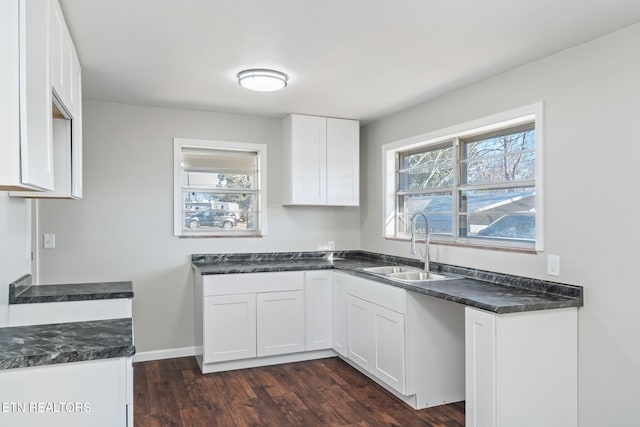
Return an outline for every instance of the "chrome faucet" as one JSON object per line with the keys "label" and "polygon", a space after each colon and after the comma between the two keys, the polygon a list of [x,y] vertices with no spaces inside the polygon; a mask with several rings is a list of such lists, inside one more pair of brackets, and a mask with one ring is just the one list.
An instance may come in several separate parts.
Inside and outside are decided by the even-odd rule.
{"label": "chrome faucet", "polygon": [[421,250],[421,256],[420,260],[424,262],[424,271],[427,272],[429,271],[429,232],[428,221],[426,215],[422,212],[418,212],[413,215],[410,222],[411,228],[411,241],[410,254],[415,256],[416,252],[415,225],[415,221],[416,217],[420,215],[424,218],[425,222],[425,251],[423,255]]}

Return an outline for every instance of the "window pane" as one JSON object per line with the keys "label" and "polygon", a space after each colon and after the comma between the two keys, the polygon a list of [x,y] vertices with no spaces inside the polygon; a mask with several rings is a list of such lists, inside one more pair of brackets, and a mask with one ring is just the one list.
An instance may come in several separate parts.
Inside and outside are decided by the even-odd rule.
{"label": "window pane", "polygon": [[482,184],[524,180],[531,180],[535,178],[535,131],[531,129],[518,132],[513,132],[463,144],[463,161],[461,171],[462,183],[471,184]]}
{"label": "window pane", "polygon": [[474,190],[460,192],[460,236],[465,237],[473,237],[496,238],[526,240],[535,240],[535,192],[533,188],[515,188],[513,189]]}
{"label": "window pane", "polygon": [[258,206],[258,198],[256,194],[250,193],[241,194],[234,193],[183,192],[184,208],[184,228],[191,230],[203,229],[208,230],[214,229],[221,230],[256,230],[260,227],[257,222]]}
{"label": "window pane", "polygon": [[400,155],[399,186],[399,190],[410,190],[449,187],[453,185],[453,147],[447,147],[434,149],[417,153],[408,153]]}
{"label": "window pane", "polygon": [[255,189],[257,185],[257,153],[251,152],[182,147],[183,186],[191,188],[218,188],[241,189]]}
{"label": "window pane", "polygon": [[184,172],[183,182],[185,187],[197,189],[198,188],[217,188],[240,189],[256,189],[256,173],[247,173],[243,174],[237,173],[224,173],[216,171],[217,172]]}
{"label": "window pane", "polygon": [[[411,195],[401,195],[398,202],[399,210],[398,216],[399,220],[399,232],[404,233],[411,233],[410,221],[414,214],[418,212],[422,212],[426,215],[429,227],[429,232],[433,234],[442,234],[451,235],[453,226],[452,213],[452,207],[453,197],[451,192],[446,193]],[[415,218],[415,230],[424,232],[425,226],[425,220],[421,215]]]}

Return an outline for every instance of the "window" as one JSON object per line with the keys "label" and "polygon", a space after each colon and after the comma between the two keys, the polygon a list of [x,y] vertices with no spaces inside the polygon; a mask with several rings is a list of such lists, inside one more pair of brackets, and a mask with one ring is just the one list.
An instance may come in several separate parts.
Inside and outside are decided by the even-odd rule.
{"label": "window", "polygon": [[422,233],[427,225],[432,240],[457,244],[542,250],[542,170],[541,103],[486,119],[386,145],[383,149],[385,173],[385,214],[384,235],[388,238],[409,239],[414,216],[415,230]]}
{"label": "window", "polygon": [[202,237],[209,236],[261,236],[265,234],[266,178],[266,145],[185,139],[175,138],[174,143],[174,235],[179,236]]}

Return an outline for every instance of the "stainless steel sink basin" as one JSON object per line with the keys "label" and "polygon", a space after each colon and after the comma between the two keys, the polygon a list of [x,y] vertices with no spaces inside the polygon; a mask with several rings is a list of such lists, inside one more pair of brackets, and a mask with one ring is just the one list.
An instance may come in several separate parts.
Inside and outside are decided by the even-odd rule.
{"label": "stainless steel sink basin", "polygon": [[397,273],[387,274],[386,277],[397,280],[410,282],[417,281],[422,281],[443,280],[452,279],[452,277],[448,277],[443,275],[437,274],[431,272],[417,271],[413,271],[411,272],[401,272]]}
{"label": "stainless steel sink basin", "polygon": [[402,266],[382,266],[380,267],[376,267],[362,268],[362,272],[363,271],[374,274],[387,275],[399,273],[405,273],[414,272],[419,274],[420,270],[415,268]]}
{"label": "stainless steel sink basin", "polygon": [[362,268],[361,270],[368,273],[383,276],[389,279],[407,282],[429,281],[454,279],[455,277],[446,276],[430,272],[426,272],[417,268],[404,266],[383,266],[379,267],[374,267]]}

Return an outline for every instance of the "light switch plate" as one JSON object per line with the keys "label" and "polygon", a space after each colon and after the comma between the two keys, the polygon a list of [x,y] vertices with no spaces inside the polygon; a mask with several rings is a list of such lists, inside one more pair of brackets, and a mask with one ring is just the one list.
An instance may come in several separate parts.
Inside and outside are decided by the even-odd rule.
{"label": "light switch plate", "polygon": [[54,249],[55,247],[55,234],[44,234],[43,245],[44,249]]}

